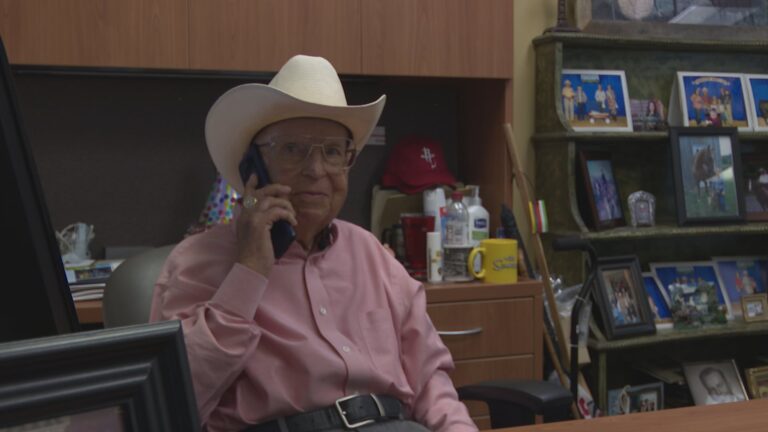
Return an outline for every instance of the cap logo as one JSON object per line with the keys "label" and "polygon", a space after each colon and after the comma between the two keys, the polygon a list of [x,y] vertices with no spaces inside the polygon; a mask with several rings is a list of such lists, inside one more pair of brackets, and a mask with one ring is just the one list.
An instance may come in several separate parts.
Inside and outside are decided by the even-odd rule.
{"label": "cap logo", "polygon": [[430,166],[431,169],[435,169],[437,166],[437,164],[434,159],[434,155],[431,150],[427,147],[422,147],[422,153],[421,158],[425,160]]}

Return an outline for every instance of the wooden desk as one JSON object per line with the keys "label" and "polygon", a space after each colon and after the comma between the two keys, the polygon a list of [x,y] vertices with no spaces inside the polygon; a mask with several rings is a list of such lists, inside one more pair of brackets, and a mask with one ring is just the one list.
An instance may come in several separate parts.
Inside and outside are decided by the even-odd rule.
{"label": "wooden desk", "polygon": [[499,429],[498,432],[613,432],[617,431],[628,432],[640,431],[669,432],[691,431],[696,432],[720,432],[727,431],[750,432],[763,432],[768,430],[768,399],[708,406],[701,406],[666,410],[650,413],[640,413],[621,416],[605,417],[592,420],[582,420],[544,424],[515,428]]}

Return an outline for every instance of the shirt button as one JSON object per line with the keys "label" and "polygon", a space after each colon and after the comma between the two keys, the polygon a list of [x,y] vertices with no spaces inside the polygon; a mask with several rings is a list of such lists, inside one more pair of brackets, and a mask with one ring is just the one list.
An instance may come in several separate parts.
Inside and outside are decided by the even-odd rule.
{"label": "shirt button", "polygon": [[343,347],[342,345],[342,350],[347,353],[349,353],[351,350],[349,346],[344,345]]}
{"label": "shirt button", "polygon": [[320,306],[319,311],[321,315],[326,315],[327,313],[327,309],[325,307],[321,307]]}

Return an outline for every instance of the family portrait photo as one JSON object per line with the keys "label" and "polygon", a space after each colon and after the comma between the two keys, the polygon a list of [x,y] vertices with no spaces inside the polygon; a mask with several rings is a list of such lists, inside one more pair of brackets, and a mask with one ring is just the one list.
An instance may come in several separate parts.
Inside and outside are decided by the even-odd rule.
{"label": "family portrait photo", "polygon": [[638,386],[628,386],[618,389],[608,391],[608,416],[621,415],[639,412],[646,412],[662,410],[664,407],[664,394],[662,381]]}
{"label": "family portrait photo", "polygon": [[678,201],[678,221],[681,225],[698,222],[731,221],[742,220],[744,216],[743,203],[740,199],[742,189],[740,181],[736,181],[741,175],[738,147],[734,129],[708,131],[703,129],[679,128],[672,128],[670,132],[676,188],[676,197]]}
{"label": "family portrait photo", "polygon": [[635,256],[601,257],[597,265],[597,289],[595,294],[596,304],[600,312],[606,337],[611,339],[644,334],[654,334],[656,329],[653,316],[640,271],[639,259]]}
{"label": "family portrait photo", "polygon": [[564,120],[576,131],[592,131],[596,130],[611,131],[632,131],[632,119],[629,109],[626,79],[624,71],[608,70],[585,70],[563,69],[561,79],[561,94]]}
{"label": "family portrait photo", "polygon": [[732,359],[723,361],[687,363],[683,364],[684,373],[690,390],[696,405],[709,405],[743,401],[749,399],[735,363]]}
{"label": "family portrait photo", "polygon": [[751,103],[754,127],[755,131],[768,131],[768,75],[746,75],[746,78],[750,105]]}
{"label": "family portrait photo", "polygon": [[766,292],[767,275],[768,267],[768,257],[713,257],[719,280],[732,306],[733,312],[737,316],[742,314],[741,297]]}
{"label": "family portrait photo", "polygon": [[746,131],[752,128],[749,108],[746,102],[744,86],[741,74],[727,73],[678,72],[678,85],[681,93],[680,97],[682,102],[684,126],[697,127],[736,127]]}
{"label": "family portrait photo", "polygon": [[673,321],[676,328],[696,327],[707,324],[723,324],[732,318],[731,304],[723,294],[718,279],[717,273],[712,262],[700,262],[676,263],[651,263],[650,268],[666,291]]}

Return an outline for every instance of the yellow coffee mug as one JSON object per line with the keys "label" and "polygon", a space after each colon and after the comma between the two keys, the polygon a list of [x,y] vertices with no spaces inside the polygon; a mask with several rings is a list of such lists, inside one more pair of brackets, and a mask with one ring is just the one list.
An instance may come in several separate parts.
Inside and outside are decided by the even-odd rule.
{"label": "yellow coffee mug", "polygon": [[[517,241],[513,239],[486,239],[481,241],[480,246],[473,249],[468,258],[468,267],[470,272],[475,278],[482,279],[486,282],[491,283],[516,283],[518,279],[517,265],[518,257],[518,252]],[[482,258],[482,267],[480,271],[476,272],[473,264],[478,253]]]}

